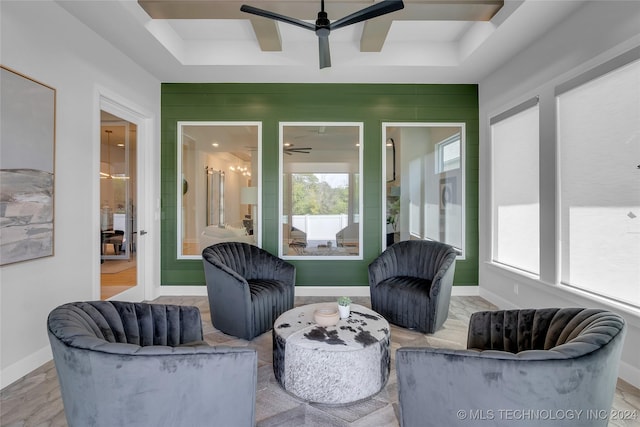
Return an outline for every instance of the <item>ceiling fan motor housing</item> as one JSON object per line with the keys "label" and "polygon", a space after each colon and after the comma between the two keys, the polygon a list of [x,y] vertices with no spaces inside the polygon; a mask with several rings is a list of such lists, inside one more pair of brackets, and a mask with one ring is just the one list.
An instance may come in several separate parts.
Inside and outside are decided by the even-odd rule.
{"label": "ceiling fan motor housing", "polygon": [[316,26],[316,31],[315,31],[318,36],[328,36],[330,29],[329,30],[330,23],[327,13],[323,11],[319,11],[317,19],[315,24]]}

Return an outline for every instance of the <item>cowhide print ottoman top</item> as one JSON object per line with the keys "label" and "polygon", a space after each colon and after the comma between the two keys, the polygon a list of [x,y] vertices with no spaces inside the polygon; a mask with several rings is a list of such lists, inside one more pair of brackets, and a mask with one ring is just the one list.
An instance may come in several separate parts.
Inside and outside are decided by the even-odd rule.
{"label": "cowhide print ottoman top", "polygon": [[286,391],[306,401],[325,404],[347,404],[371,397],[383,388],[389,376],[390,364],[389,346],[390,330],[388,322],[379,314],[363,306],[352,304],[349,318],[339,320],[335,326],[321,327],[314,322],[314,311],[320,308],[337,308],[336,303],[318,303],[295,308],[284,313],[275,321],[273,329],[273,366],[276,379]]}

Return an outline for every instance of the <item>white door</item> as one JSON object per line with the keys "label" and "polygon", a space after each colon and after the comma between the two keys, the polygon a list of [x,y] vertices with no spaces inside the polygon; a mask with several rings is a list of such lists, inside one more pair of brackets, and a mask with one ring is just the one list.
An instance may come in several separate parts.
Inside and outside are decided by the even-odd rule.
{"label": "white door", "polygon": [[145,235],[144,222],[146,207],[144,192],[145,171],[144,150],[146,143],[144,135],[145,117],[120,104],[104,98],[100,98],[100,195],[98,208],[100,219],[100,259],[99,300],[120,299],[132,301],[140,301],[145,299]]}

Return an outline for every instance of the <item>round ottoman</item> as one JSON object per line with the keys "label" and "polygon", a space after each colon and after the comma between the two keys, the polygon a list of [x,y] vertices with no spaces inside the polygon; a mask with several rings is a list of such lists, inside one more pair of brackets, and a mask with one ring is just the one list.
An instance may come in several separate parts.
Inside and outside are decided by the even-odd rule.
{"label": "round ottoman", "polygon": [[318,303],[295,308],[284,313],[275,321],[273,329],[273,366],[276,379],[286,391],[306,401],[325,404],[347,404],[368,398],[377,393],[384,387],[389,376],[390,364],[389,346],[390,336],[389,324],[381,315],[363,306],[352,304],[349,318],[339,320],[335,326],[321,327],[314,322],[314,312],[321,308],[337,308],[336,303]]}

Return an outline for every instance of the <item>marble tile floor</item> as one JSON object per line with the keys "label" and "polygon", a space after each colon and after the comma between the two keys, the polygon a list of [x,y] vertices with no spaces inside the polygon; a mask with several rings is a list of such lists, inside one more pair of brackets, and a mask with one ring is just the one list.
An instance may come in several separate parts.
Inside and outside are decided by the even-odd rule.
{"label": "marble tile floor", "polygon": [[[251,346],[258,351],[258,380],[256,400],[256,427],[263,427],[348,427],[398,427],[398,403],[394,353],[397,348],[405,346],[427,346],[457,348],[465,348],[468,321],[470,314],[476,311],[497,309],[481,297],[452,297],[449,316],[443,328],[431,336],[391,325],[391,371],[388,383],[380,393],[365,401],[350,405],[338,407],[305,403],[284,391],[275,380],[272,368],[272,344],[270,331],[249,342],[223,334],[211,325],[207,297],[161,297],[153,302],[199,306],[201,311],[206,341],[213,345]],[[55,368],[53,362],[49,362],[0,391],[0,425],[8,427],[62,427],[66,425]],[[612,409],[616,411],[633,411],[640,418],[640,390],[619,379]],[[640,427],[640,419],[610,420],[609,427]],[[333,299],[324,297],[296,297],[296,305],[328,301]],[[354,303],[370,307],[369,298],[352,298]]]}

